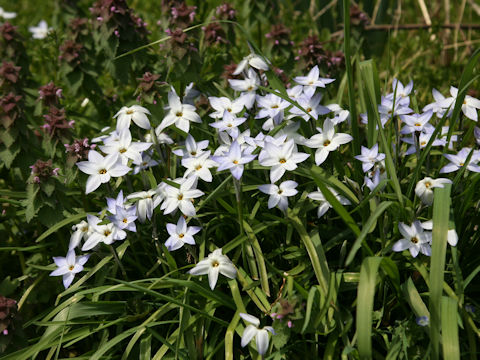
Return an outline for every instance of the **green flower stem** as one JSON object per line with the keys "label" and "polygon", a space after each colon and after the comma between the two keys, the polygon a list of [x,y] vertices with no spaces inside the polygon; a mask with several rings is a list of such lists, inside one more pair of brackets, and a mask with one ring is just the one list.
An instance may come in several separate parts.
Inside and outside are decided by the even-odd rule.
{"label": "green flower stem", "polygon": [[[245,257],[249,267],[252,278],[255,280],[259,279],[259,274],[257,269],[257,265],[255,260],[254,253],[252,246],[248,243],[242,243],[242,251]],[[241,185],[241,180],[236,180],[238,179],[233,178],[234,185],[236,198],[239,227],[240,235],[244,235],[244,229],[243,210],[241,192],[242,194]]]}
{"label": "green flower stem", "polygon": [[115,249],[111,244],[109,247],[109,248],[116,262],[120,269],[125,280],[128,281],[128,279],[126,271]]}

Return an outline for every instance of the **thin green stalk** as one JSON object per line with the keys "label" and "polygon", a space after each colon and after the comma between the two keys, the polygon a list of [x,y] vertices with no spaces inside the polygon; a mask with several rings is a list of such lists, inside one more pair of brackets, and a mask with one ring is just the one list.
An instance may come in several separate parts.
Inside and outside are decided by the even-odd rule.
{"label": "thin green stalk", "polygon": [[347,76],[348,88],[349,108],[351,116],[351,121],[353,141],[353,145],[354,155],[360,154],[360,142],[355,100],[355,94],[353,73],[350,39],[351,41],[350,24],[350,0],[344,0],[343,3],[344,32],[344,50]]}
{"label": "thin green stalk", "polygon": [[[241,193],[242,195],[241,185],[241,181],[234,178],[233,179],[235,190],[239,228],[240,235],[244,234],[243,208],[242,200]],[[252,246],[248,243],[242,243],[242,247],[243,253],[246,258],[251,274],[252,278],[255,280],[259,279],[259,276]]]}
{"label": "thin green stalk", "polygon": [[128,279],[126,271],[122,263],[121,262],[116,250],[111,244],[109,247],[109,248],[112,253],[113,257],[114,257],[115,261],[121,270],[123,276],[126,281],[128,281]]}

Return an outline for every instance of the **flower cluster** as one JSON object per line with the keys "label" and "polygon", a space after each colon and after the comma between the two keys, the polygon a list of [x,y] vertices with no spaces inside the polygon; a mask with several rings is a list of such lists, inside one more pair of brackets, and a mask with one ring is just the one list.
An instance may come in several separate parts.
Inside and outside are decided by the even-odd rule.
{"label": "flower cluster", "polygon": [[30,166],[31,170],[31,175],[33,175],[33,182],[39,184],[46,181],[52,176],[58,176],[59,167],[53,168],[52,161],[51,159],[47,161],[37,160],[34,164]]}
{"label": "flower cluster", "polygon": [[[412,81],[404,86],[398,79],[393,80],[392,92],[382,96],[377,109],[379,122],[375,123],[364,113],[361,117],[364,125],[379,130],[390,122],[396,125],[397,135],[393,148],[370,140],[353,158],[350,168],[363,168],[364,188],[345,175],[345,181],[329,182],[315,190],[312,184],[297,182],[296,175],[318,168],[334,168],[354,139],[350,133],[350,113],[338,104],[324,102],[324,90],[336,80],[323,74],[318,64],[327,55],[314,37],[304,55],[312,63],[308,73],[293,77],[288,89],[268,89],[271,64],[265,58],[252,52],[229,68],[228,89],[220,97],[210,93],[201,94],[205,108],[199,109],[195,100],[199,95],[190,83],[183,92],[170,85],[162,118],[154,119],[163,109],[143,106],[137,104],[121,107],[113,116],[116,122],[93,141],[95,148],[85,139],[66,146],[68,153],[78,158],[77,168],[87,175],[85,193],[90,195],[106,183],[109,192],[116,191],[116,198],[107,198],[106,206],[98,216],[89,214],[84,220],[74,226],[66,256],[53,258],[57,268],[50,275],[63,277],[64,287],[70,286],[76,274],[82,271],[91,253],[77,255],[75,251],[92,252],[105,245],[114,246],[136,231],[138,226],[150,222],[154,228],[153,241],[162,241],[164,252],[186,252],[190,262],[195,257],[196,264],[187,272],[192,276],[208,276],[208,285],[213,292],[221,274],[228,279],[236,279],[238,269],[227,255],[228,248],[210,243],[210,253],[201,252],[200,259],[193,252],[202,232],[202,207],[218,175],[232,181],[237,202],[241,201],[242,183],[248,183],[253,195],[266,200],[268,208],[288,218],[291,212],[289,205],[300,199],[308,204],[305,211],[316,209],[317,218],[326,218],[328,210],[338,205],[347,206],[383,190],[388,181],[386,169],[387,153],[395,153],[395,162],[400,157],[418,156],[429,146],[443,147],[446,152],[454,152],[457,139],[447,126],[440,132],[434,118],[448,117],[458,94],[452,87],[450,99],[434,91],[435,102],[427,105],[418,114],[411,108],[410,97],[414,92]],[[433,189],[451,184],[451,179],[426,177],[416,184],[414,206],[421,202],[415,218],[410,218],[411,225],[399,221],[398,228],[402,238],[387,246],[397,253],[408,249],[413,257],[431,254],[432,222],[421,216],[421,211],[433,203]],[[260,356],[268,351],[271,327],[260,327],[260,319],[241,312],[241,318],[248,323],[242,335],[241,345],[245,346],[253,340]],[[480,172],[480,150],[465,147],[457,152],[443,155],[450,163],[441,168],[440,173],[449,173],[465,167],[469,171]],[[185,26],[193,21],[196,8],[172,1],[169,5],[175,24]],[[160,99],[159,76],[148,72],[139,79],[141,95],[154,93]],[[461,108],[466,118],[476,121],[480,101],[468,96]],[[288,328],[293,327],[293,304],[280,301],[282,313],[269,314],[275,319],[286,318]],[[52,83],[42,87],[41,97],[44,102],[55,103],[59,99],[58,91]],[[207,43],[221,42],[220,26],[211,24],[205,30]],[[62,112],[52,106],[49,129],[61,127]],[[181,29],[169,30],[171,41],[182,45],[188,38]],[[447,236],[451,246],[457,245],[458,237],[452,225]],[[270,35],[288,38],[288,31],[278,26]],[[224,17],[234,16],[229,9],[220,9]],[[142,181],[143,187],[134,192],[132,184]],[[130,191],[125,194],[119,187],[123,182]],[[157,231],[159,218],[164,230],[160,235]],[[480,130],[475,130],[476,141],[480,143]],[[350,183],[357,194],[345,189]],[[112,178],[119,178],[113,185]]]}

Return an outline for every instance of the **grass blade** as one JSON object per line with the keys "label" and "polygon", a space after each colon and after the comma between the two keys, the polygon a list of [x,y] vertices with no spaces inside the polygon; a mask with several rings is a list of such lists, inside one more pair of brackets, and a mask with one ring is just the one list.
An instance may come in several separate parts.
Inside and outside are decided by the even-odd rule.
{"label": "grass blade", "polygon": [[442,298],[442,309],[441,313],[442,319],[442,336],[443,354],[443,358],[446,359],[453,360],[460,359],[460,353],[458,333],[458,311],[457,302],[453,299],[444,295]]}
{"label": "grass blade", "polygon": [[375,290],[376,278],[382,257],[366,257],[362,263],[360,273],[360,279],[358,287],[356,321],[357,325],[356,329],[358,340],[358,350],[360,359],[372,359],[372,344],[371,340],[372,332],[372,318]]}
{"label": "grass blade", "polygon": [[345,265],[348,266],[353,260],[357,252],[360,248],[364,239],[372,227],[376,222],[378,218],[393,202],[385,201],[380,204],[371,215],[363,227],[361,232],[355,241],[347,257]]}
{"label": "grass blade", "polygon": [[[325,265],[322,266],[322,262],[320,261],[320,257],[323,252],[323,249],[319,249],[314,244],[311,237],[308,234],[306,229],[301,221],[297,216],[294,216],[289,218],[297,231],[305,246],[307,250],[309,256],[312,263],[313,268],[319,284],[323,293],[327,293],[328,289],[328,282],[329,276],[328,269],[325,269]],[[325,256],[323,253],[323,259]]]}
{"label": "grass blade", "polygon": [[432,249],[429,281],[430,295],[430,302],[429,304],[431,316],[430,323],[430,337],[432,348],[432,359],[439,359],[439,349],[440,341],[441,321],[442,293],[444,278],[444,274],[447,240],[447,235],[451,201],[450,197],[451,185],[447,184],[442,188],[435,188],[434,196],[433,219],[433,228]]}
{"label": "grass blade", "polygon": [[354,155],[360,154],[360,141],[356,109],[355,99],[354,78],[353,73],[350,39],[351,41],[350,24],[350,0],[344,0],[343,3],[344,36],[344,51],[346,68],[347,76],[348,92],[349,104],[349,109],[351,116],[351,121],[353,141],[353,145]]}

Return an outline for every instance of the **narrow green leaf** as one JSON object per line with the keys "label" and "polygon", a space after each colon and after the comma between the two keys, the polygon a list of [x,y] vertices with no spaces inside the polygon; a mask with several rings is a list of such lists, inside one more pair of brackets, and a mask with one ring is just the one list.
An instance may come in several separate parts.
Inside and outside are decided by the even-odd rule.
{"label": "narrow green leaf", "polygon": [[357,252],[360,248],[364,239],[369,232],[372,227],[376,222],[378,218],[393,202],[386,201],[381,203],[375,210],[373,214],[372,213],[363,227],[361,232],[355,241],[347,257],[345,264],[347,267],[352,262]]}
{"label": "narrow green leaf", "polygon": [[441,322],[442,293],[444,278],[444,273],[447,241],[447,237],[451,198],[450,199],[451,184],[447,184],[442,188],[435,188],[434,194],[433,217],[432,248],[429,282],[430,294],[430,300],[429,304],[431,317],[430,322],[430,337],[432,348],[432,359],[439,359],[440,333],[442,327]]}
{"label": "narrow green leaf", "polygon": [[316,184],[325,197],[325,198],[331,205],[347,226],[353,231],[356,236],[359,236],[361,232],[356,223],[346,209],[332,193],[328,188],[321,180],[314,171],[311,171],[312,176]]}
{"label": "narrow green leaf", "polygon": [[423,301],[411,278],[410,278],[402,285],[402,289],[405,297],[416,317],[427,316],[430,320],[430,314],[427,307]]}
{"label": "narrow green leaf", "polygon": [[249,224],[244,220],[243,223],[245,232],[250,239],[253,249],[255,256],[256,263],[258,267],[260,278],[260,282],[263,290],[267,296],[270,296],[270,291],[268,279],[268,275],[265,263],[264,256],[260,244],[253,231]]}
{"label": "narrow green leaf", "polygon": [[[327,267],[325,270],[325,263],[319,259],[324,251],[321,247],[321,243],[316,247],[300,219],[296,216],[290,216],[290,220],[297,231],[307,250],[309,256],[312,263],[313,268],[319,284],[323,293],[326,293],[328,290],[329,272]],[[323,254],[323,260],[326,256]]]}
{"label": "narrow green leaf", "polygon": [[355,89],[354,86],[354,79],[352,63],[351,49],[350,14],[350,0],[344,0],[343,3],[344,36],[344,50],[348,87],[349,109],[351,117],[351,122],[352,130],[354,155],[360,154],[360,139],[357,118]]}
{"label": "narrow green leaf", "polygon": [[358,350],[360,359],[372,359],[372,319],[375,290],[376,278],[382,257],[366,257],[362,263],[360,273],[360,279],[358,287],[356,314],[356,327]]}
{"label": "narrow green leaf", "polygon": [[234,358],[233,343],[234,334],[240,319],[239,315],[241,311],[237,310],[232,319],[229,325],[225,334],[225,359],[228,360],[233,360]]}
{"label": "narrow green leaf", "polygon": [[312,312],[315,301],[317,297],[316,295],[318,294],[318,297],[321,297],[321,293],[317,286],[312,286],[308,294],[308,296],[306,306],[304,322],[303,326],[300,333],[304,333],[308,326]]}
{"label": "narrow green leaf", "polygon": [[36,240],[36,242],[40,242],[41,241],[50,235],[54,233],[64,226],[74,222],[76,222],[86,218],[87,214],[85,213],[78,213],[80,214],[73,215],[59,222],[47,230],[39,236]]}
{"label": "narrow green leaf", "polygon": [[442,334],[443,356],[444,359],[455,360],[460,359],[460,350],[458,332],[458,307],[457,302],[453,299],[444,295],[442,298],[442,310],[441,314],[442,320]]}

